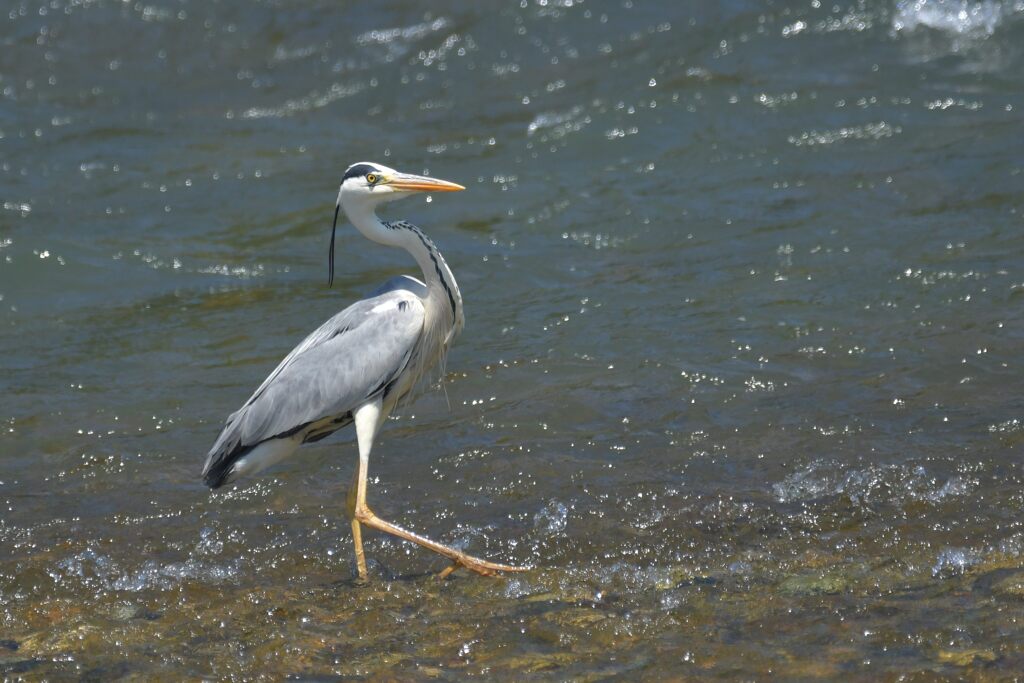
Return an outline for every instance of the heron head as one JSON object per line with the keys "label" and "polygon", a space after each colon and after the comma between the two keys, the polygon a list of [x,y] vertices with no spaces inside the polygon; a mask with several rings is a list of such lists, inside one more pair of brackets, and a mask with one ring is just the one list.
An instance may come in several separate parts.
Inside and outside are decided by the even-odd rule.
{"label": "heron head", "polygon": [[[339,213],[343,209],[355,225],[362,231],[359,217],[370,218],[374,216],[374,210],[378,205],[420,192],[449,192],[465,190],[463,186],[446,181],[423,176],[403,173],[378,163],[360,162],[350,166],[344,174],[339,191],[334,217],[329,252],[329,283],[333,282],[335,235]],[[373,223],[377,224],[377,219],[373,217]]]}
{"label": "heron head", "polygon": [[373,206],[405,197],[418,192],[447,192],[465,190],[463,186],[449,182],[424,176],[403,173],[378,163],[360,162],[349,167],[344,174],[340,188],[338,200],[338,205],[366,205]]}

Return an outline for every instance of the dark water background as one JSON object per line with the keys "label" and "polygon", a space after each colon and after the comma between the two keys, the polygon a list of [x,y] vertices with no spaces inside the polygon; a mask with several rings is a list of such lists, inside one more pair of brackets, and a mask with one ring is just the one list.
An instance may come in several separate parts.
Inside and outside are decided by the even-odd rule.
{"label": "dark water background", "polygon": [[[4,2],[0,18],[0,672],[7,678],[308,678],[632,680],[701,679],[1007,680],[1024,670],[1024,391],[1021,368],[1024,340],[1024,3],[1019,1],[701,2],[370,2],[202,0],[26,0]],[[525,576],[432,578],[443,560],[380,534],[369,536],[370,584],[355,584],[344,495],[357,452],[350,432],[310,446],[273,471],[213,496],[199,484],[199,468],[221,424],[305,332],[413,261],[342,229],[336,287],[326,289],[326,243],[337,184],[346,165],[363,158],[460,182],[470,191],[391,205],[386,216],[414,220],[438,241],[465,292],[467,323],[442,383],[386,426],[371,461],[370,502],[381,516],[489,558],[538,566]]]}

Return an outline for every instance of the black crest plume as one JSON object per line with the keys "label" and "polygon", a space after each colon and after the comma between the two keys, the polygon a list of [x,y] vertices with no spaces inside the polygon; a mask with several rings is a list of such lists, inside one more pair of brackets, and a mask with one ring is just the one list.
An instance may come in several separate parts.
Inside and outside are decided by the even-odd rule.
{"label": "black crest plume", "polygon": [[332,228],[332,232],[329,249],[329,287],[333,286],[335,247],[335,236],[338,217],[340,209],[340,201],[336,206]]}

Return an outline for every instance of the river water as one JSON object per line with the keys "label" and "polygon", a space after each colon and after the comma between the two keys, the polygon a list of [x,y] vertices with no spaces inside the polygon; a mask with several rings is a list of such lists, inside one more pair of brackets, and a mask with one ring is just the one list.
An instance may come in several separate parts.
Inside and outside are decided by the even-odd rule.
{"label": "river water", "polygon": [[[6,679],[298,679],[786,680],[1003,679],[1024,670],[1024,397],[1021,362],[1024,345],[1024,4],[1018,0],[611,2],[568,0],[462,3],[199,0],[8,0],[0,14],[0,671]],[[534,565],[534,571],[495,579],[460,573],[438,582],[443,559],[389,537],[369,533],[370,582],[356,583],[344,497],[357,454],[351,430],[309,446],[271,471],[210,494],[198,479],[204,458],[223,421],[306,332],[389,276],[416,270],[409,256],[367,242],[348,225],[340,228],[336,285],[327,289],[326,250],[337,185],[346,166],[365,159],[462,183],[469,191],[391,204],[385,217],[412,219],[436,240],[464,289],[467,323],[440,382],[385,426],[370,464],[369,502],[382,517],[493,560]]]}

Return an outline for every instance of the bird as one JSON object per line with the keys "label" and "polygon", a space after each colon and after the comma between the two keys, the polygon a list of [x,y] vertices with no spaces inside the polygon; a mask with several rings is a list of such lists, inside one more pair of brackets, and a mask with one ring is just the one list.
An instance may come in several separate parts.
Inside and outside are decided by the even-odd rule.
{"label": "bird", "polygon": [[361,162],[349,166],[342,177],[337,197],[329,251],[329,285],[333,283],[335,234],[341,211],[364,237],[379,244],[405,249],[419,265],[423,280],[406,275],[391,278],[367,297],[341,310],[300,342],[264,380],[242,407],[229,416],[205,460],[202,476],[205,484],[213,490],[262,470],[289,457],[304,443],[316,442],[354,423],[359,458],[346,501],[346,513],[350,517],[358,579],[365,582],[368,574],[362,539],[362,525],[414,542],[453,561],[438,575],[442,578],[461,567],[486,576],[529,569],[485,561],[380,519],[366,504],[368,461],[379,431],[386,418],[398,406],[408,402],[433,368],[443,364],[448,350],[464,326],[463,299],[453,273],[433,241],[420,228],[406,221],[384,221],[376,213],[379,206],[422,192],[457,192],[466,188],[453,182],[400,172],[379,163]]}

